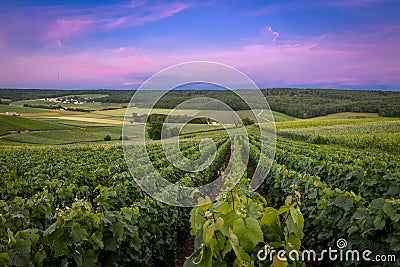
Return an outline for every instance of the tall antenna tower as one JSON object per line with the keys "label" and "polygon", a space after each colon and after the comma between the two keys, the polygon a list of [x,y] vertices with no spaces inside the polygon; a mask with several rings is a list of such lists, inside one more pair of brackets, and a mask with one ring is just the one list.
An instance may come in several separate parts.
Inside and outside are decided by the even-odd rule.
{"label": "tall antenna tower", "polygon": [[58,89],[60,89],[60,76],[58,72],[58,82],[57,86],[58,84]]}

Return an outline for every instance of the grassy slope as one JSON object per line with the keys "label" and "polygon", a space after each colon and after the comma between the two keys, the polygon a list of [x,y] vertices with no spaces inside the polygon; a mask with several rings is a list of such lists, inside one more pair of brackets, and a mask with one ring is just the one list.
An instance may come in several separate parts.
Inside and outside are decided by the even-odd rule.
{"label": "grassy slope", "polygon": [[272,111],[274,118],[275,122],[279,122],[290,121],[296,120],[296,118],[294,117],[292,117],[283,113],[278,112],[274,111]]}
{"label": "grassy slope", "polygon": [[[126,109],[124,108],[113,110],[99,110],[89,113],[59,111],[31,108],[26,108],[12,104],[8,106],[4,105],[0,105],[0,112],[13,111],[24,115],[15,119],[14,124],[17,120],[22,122],[21,128],[8,126],[3,122],[0,126],[0,134],[6,134],[8,130],[19,130],[23,129],[32,130],[45,130],[52,131],[52,133],[30,133],[22,135],[16,135],[4,138],[0,144],[6,142],[56,144],[79,142],[96,141],[102,140],[107,133],[109,129],[119,129],[116,131],[112,130],[111,134],[113,138],[118,138],[121,134],[122,125],[105,124],[102,119],[122,121],[125,115]],[[321,127],[365,122],[393,120],[394,119],[379,118],[378,114],[368,113],[339,113],[305,120],[292,117],[285,114],[273,111],[274,120],[278,131],[287,128],[298,128]],[[183,133],[213,130],[219,126],[201,125],[188,125],[183,129]],[[254,118],[253,112],[246,110],[237,112],[241,118],[247,117]],[[195,115],[197,110],[178,110],[176,114],[185,115]],[[152,109],[153,113],[167,114],[172,111],[169,109]],[[255,110],[255,114],[264,117],[268,116],[268,112],[260,110]],[[147,111],[147,109],[139,108],[133,110],[140,115]],[[103,107],[104,103],[89,103],[90,105],[98,107]],[[94,118],[90,121],[79,121],[80,118]],[[68,131],[54,131],[54,130],[68,129]],[[27,117],[35,118],[37,120],[29,120]],[[7,116],[7,119],[16,118]],[[20,104],[25,103],[20,100]],[[69,116],[67,121],[65,116]],[[76,121],[70,120],[76,118]]]}
{"label": "grassy slope", "polygon": [[18,101],[12,102],[12,105],[15,106],[23,107],[24,104],[38,105],[55,106],[61,106],[65,108],[81,108],[93,110],[100,110],[110,108],[122,108],[123,104],[104,103],[96,102],[90,102],[79,104],[68,103],[64,103],[52,102],[44,100],[20,100],[22,101]]}
{"label": "grassy slope", "polygon": [[24,107],[12,104],[8,105],[0,105],[0,113],[11,112],[16,112],[24,117],[36,118],[40,118],[57,117],[67,115],[78,115],[83,114],[82,112],[62,111],[46,109]]}
{"label": "grassy slope", "polygon": [[358,124],[372,122],[400,121],[400,118],[386,118],[380,117],[378,118],[371,118],[349,119],[340,119],[322,120],[314,119],[306,119],[298,120],[291,122],[280,122],[276,123],[276,129],[297,128],[301,128],[320,127],[337,125],[341,125],[348,124],[346,125],[354,124]]}
{"label": "grassy slope", "polygon": [[47,118],[43,119],[37,119],[40,120],[55,123],[60,124],[73,126],[80,127],[84,127],[84,128],[88,127],[93,128],[91,127],[96,127],[111,126],[108,124],[104,123],[92,122],[75,120],[71,120],[54,118]]}
{"label": "grassy slope", "polygon": [[44,112],[50,112],[47,110],[34,108],[30,108],[22,107],[18,105],[1,105],[0,103],[0,113],[11,112],[16,112],[23,115],[28,114],[36,114]]}
{"label": "grassy slope", "polygon": [[86,99],[94,99],[106,97],[109,95],[105,94],[76,94],[78,95],[71,94],[73,95],[69,95],[61,97],[61,98],[66,99],[64,98],[69,98],[78,97]]}
{"label": "grassy slope", "polygon": [[8,131],[25,130],[35,131],[42,130],[54,130],[67,129],[71,128],[70,126],[49,122],[37,120],[26,118],[15,116],[4,115],[0,114],[0,135],[8,134]]}
{"label": "grassy slope", "polygon": [[[120,109],[116,110],[96,111],[92,113],[99,117],[108,118],[114,117],[117,118],[123,118],[125,115],[126,109]],[[297,119],[295,118],[279,112],[272,111],[272,113],[276,122],[285,121],[291,121]],[[199,111],[195,110],[175,110],[174,112],[179,115],[194,115]],[[252,118],[254,117],[253,113],[249,110],[244,110],[242,111],[237,111],[238,115],[242,118],[247,117]],[[152,113],[161,114],[168,114],[172,111],[169,109],[152,109]],[[141,108],[130,108],[131,112],[136,112],[139,116],[147,112],[147,109]],[[257,110],[255,112],[257,116],[261,110]],[[265,111],[261,113],[265,115],[268,113]],[[93,114],[88,114],[89,117]]]}
{"label": "grassy slope", "polygon": [[301,120],[289,123],[276,123],[277,131],[280,137],[284,137],[292,139],[325,145],[338,145],[356,149],[365,149],[393,153],[398,153],[400,150],[400,118],[367,118],[365,119],[350,119],[314,120],[310,119],[306,120]]}
{"label": "grassy slope", "polygon": [[59,144],[67,144],[87,142],[100,142],[104,141],[104,137],[109,134],[114,140],[120,138],[122,130],[121,127],[115,126],[107,126],[109,127],[91,128],[87,128],[67,130],[56,130],[50,131],[36,132],[21,134],[9,135],[5,137],[0,139],[0,145],[34,144],[54,145]]}
{"label": "grassy slope", "polygon": [[382,117],[377,113],[364,113],[348,112],[345,112],[341,113],[337,113],[331,114],[324,116],[316,117],[309,119],[312,120],[326,120],[345,119],[352,119],[371,118],[377,118]]}

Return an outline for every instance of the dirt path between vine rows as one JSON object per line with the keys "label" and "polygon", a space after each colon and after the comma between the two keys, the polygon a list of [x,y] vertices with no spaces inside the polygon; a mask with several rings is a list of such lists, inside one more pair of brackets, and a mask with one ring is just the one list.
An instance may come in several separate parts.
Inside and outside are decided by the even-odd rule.
{"label": "dirt path between vine rows", "polygon": [[[179,251],[179,256],[175,263],[175,267],[182,267],[187,257],[188,257],[193,253],[194,249],[194,237],[189,235],[183,243]],[[229,163],[231,155],[231,149],[228,149],[227,153],[226,153],[224,162],[221,166],[220,171],[224,171],[227,167]],[[218,193],[220,189],[219,188],[215,188],[215,194],[217,194]],[[218,178],[218,172],[214,178],[214,180]]]}

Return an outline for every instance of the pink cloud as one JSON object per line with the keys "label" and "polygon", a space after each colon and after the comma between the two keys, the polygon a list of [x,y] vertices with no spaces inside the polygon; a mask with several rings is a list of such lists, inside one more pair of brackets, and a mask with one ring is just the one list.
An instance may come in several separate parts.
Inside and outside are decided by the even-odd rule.
{"label": "pink cloud", "polygon": [[86,33],[97,31],[107,31],[118,28],[126,28],[139,26],[165,19],[181,12],[194,5],[190,3],[186,3],[174,2],[158,4],[154,3],[145,6],[146,1],[132,1],[130,4],[124,5],[117,4],[113,5],[96,7],[95,9],[67,10],[64,15],[60,14],[63,18],[47,24],[48,31],[46,33],[46,37],[51,40],[67,38],[71,38]]}
{"label": "pink cloud", "polygon": [[53,88],[57,88],[57,76],[59,72],[62,81],[62,88],[97,87],[112,87],[121,86],[125,83],[135,81],[136,84],[142,82],[144,74],[149,76],[154,70],[165,66],[159,62],[160,55],[153,53],[138,51],[132,48],[123,49],[122,53],[116,53],[112,51],[120,48],[114,49],[93,51],[61,56],[52,56],[48,55],[36,56],[20,56],[16,58],[6,58],[0,68],[0,79],[2,82],[2,86],[7,86],[16,87],[15,82],[19,83],[18,87],[35,87],[39,86]]}
{"label": "pink cloud", "polygon": [[273,31],[271,26],[267,26],[269,27],[265,27],[264,32],[264,34],[271,34],[273,35],[273,39],[272,40],[274,44],[276,43],[278,36],[279,38],[280,33],[276,31]]}
{"label": "pink cloud", "polygon": [[2,45],[5,39],[9,39],[15,42],[24,42],[33,38],[38,42],[37,37],[39,36],[42,42],[50,42],[44,46],[55,45],[59,47],[64,40],[80,37],[94,33],[105,32],[110,30],[140,26],[171,17],[194,5],[190,3],[171,2],[165,3],[153,3],[146,5],[144,1],[133,1],[128,4],[115,4],[99,6],[92,8],[72,8],[63,6],[27,7],[20,10],[16,10],[6,14],[3,25],[4,31],[0,30],[0,41]]}
{"label": "pink cloud", "polygon": [[49,30],[45,34],[46,39],[51,40],[57,40],[74,37],[84,33],[88,31],[93,28],[96,21],[85,18],[75,18],[71,19],[60,19],[55,22],[54,25],[49,25]]}
{"label": "pink cloud", "polygon": [[61,41],[62,40],[56,40],[55,42],[58,47],[63,47],[63,45]]}
{"label": "pink cloud", "polygon": [[[63,88],[96,87],[115,87],[132,84],[139,84],[154,73],[174,64],[196,60],[208,60],[224,63],[237,68],[247,74],[257,82],[264,85],[280,83],[282,87],[305,83],[314,84],[327,84],[344,83],[350,85],[370,82],[383,84],[400,85],[400,57],[398,48],[400,44],[400,38],[392,38],[390,42],[383,42],[386,36],[397,32],[400,28],[393,25],[363,35],[355,34],[351,32],[317,36],[310,38],[300,38],[289,40],[281,40],[276,44],[266,44],[265,39],[253,40],[251,44],[245,45],[238,48],[216,48],[212,50],[189,50],[177,52],[169,50],[157,51],[134,47],[118,46],[112,49],[92,50],[70,54],[62,56],[46,55],[14,58],[6,57],[0,67],[0,86],[34,87],[45,84],[49,87],[55,88],[57,84],[57,72],[61,75]],[[17,82],[24,80],[24,84]]]}
{"label": "pink cloud", "polygon": [[106,23],[104,27],[107,31],[114,28],[122,28],[133,27],[143,25],[152,22],[158,21],[172,16],[192,6],[192,4],[186,3],[165,3],[160,5],[149,5],[148,7],[142,8],[141,12],[146,13],[151,13],[148,15],[143,15],[139,14],[133,15],[128,16],[118,17],[114,19],[110,19],[110,22]]}
{"label": "pink cloud", "polygon": [[125,73],[121,72],[121,68],[103,66],[105,67],[98,67],[90,66],[88,67],[80,67],[73,70],[72,73],[74,73],[80,76],[85,75],[103,77],[105,76],[109,78],[113,76],[119,76]]}
{"label": "pink cloud", "polygon": [[112,53],[128,53],[140,51],[140,48],[136,47],[117,47],[119,48],[107,49],[106,50],[106,51],[110,51]]}
{"label": "pink cloud", "polygon": [[146,1],[142,0],[144,1],[139,1],[133,0],[127,5],[126,6],[126,7],[131,8],[136,8],[142,6],[146,4]]}
{"label": "pink cloud", "polygon": [[122,17],[120,18],[116,18],[116,19],[112,21],[107,23],[104,27],[105,29],[109,30],[120,26],[125,24],[126,22],[129,18],[130,17]]}

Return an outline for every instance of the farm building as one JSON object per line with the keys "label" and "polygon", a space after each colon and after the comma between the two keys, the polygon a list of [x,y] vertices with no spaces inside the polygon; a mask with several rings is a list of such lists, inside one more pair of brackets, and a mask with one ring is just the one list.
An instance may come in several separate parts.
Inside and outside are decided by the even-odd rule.
{"label": "farm building", "polygon": [[21,115],[15,112],[7,112],[4,114],[14,116],[19,116]]}

